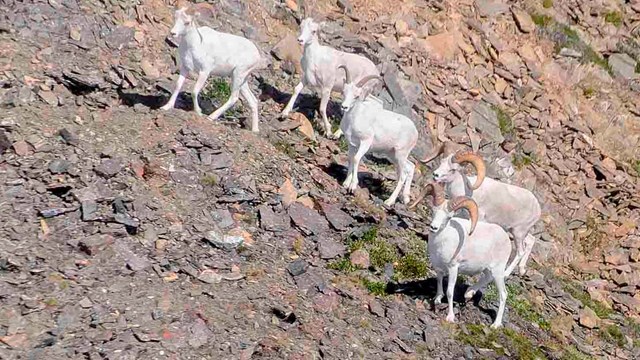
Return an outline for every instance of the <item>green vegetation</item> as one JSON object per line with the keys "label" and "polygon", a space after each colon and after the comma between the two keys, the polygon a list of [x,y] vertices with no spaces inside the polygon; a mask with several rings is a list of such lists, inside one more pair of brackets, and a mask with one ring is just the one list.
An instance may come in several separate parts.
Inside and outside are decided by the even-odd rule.
{"label": "green vegetation", "polygon": [[537,14],[532,14],[532,18],[535,24],[542,29],[544,34],[554,41],[556,53],[559,53],[562,48],[574,49],[582,54],[580,61],[583,63],[592,63],[602,68],[612,75],[612,69],[607,60],[605,59],[596,51],[592,47],[581,40],[579,34],[568,25],[557,22],[551,17],[547,15]]}
{"label": "green vegetation", "polygon": [[[514,311],[525,320],[538,325],[542,329],[546,331],[550,330],[550,324],[548,320],[534,308],[533,304],[528,301],[523,294],[523,288],[518,285],[511,283],[507,283],[507,291],[508,295],[507,302],[507,306]],[[495,286],[492,282],[483,293],[483,298],[489,302],[497,301],[499,297]]]}
{"label": "green vegetation", "polygon": [[592,98],[596,93],[596,90],[592,87],[587,87],[583,89],[583,95],[588,98]]}
{"label": "green vegetation", "polygon": [[545,354],[525,336],[511,329],[502,328],[494,330],[488,329],[483,325],[471,324],[466,325],[467,333],[459,331],[456,336],[458,340],[468,344],[476,348],[482,348],[491,349],[501,356],[507,355],[507,350],[509,353],[509,357],[525,360],[529,360],[546,359]]}
{"label": "green vegetation", "polygon": [[618,11],[612,11],[605,14],[605,22],[609,23],[617,27],[621,26],[623,22],[622,13]]}
{"label": "green vegetation", "polygon": [[406,231],[405,233],[408,238],[407,241],[408,248],[403,256],[399,258],[395,271],[394,277],[398,280],[411,279],[420,279],[426,277],[429,271],[427,250],[426,243],[413,232]]}
{"label": "green vegetation", "polygon": [[563,287],[565,291],[571,295],[574,298],[579,301],[585,306],[591,308],[599,317],[604,319],[608,318],[613,311],[600,302],[591,299],[590,295],[585,291],[575,285],[568,282],[565,282]]}
{"label": "green vegetation", "polygon": [[304,239],[301,237],[299,237],[295,239],[292,245],[292,248],[295,253],[299,255],[302,253],[303,248],[304,244]]}
{"label": "green vegetation", "polygon": [[370,294],[372,294],[378,296],[383,296],[388,294],[386,288],[387,290],[387,285],[385,282],[373,281],[368,280],[363,278],[362,281],[363,285],[366,287]]}
{"label": "green vegetation", "polygon": [[203,97],[220,103],[225,101],[230,97],[231,91],[229,84],[225,80],[221,78],[213,78],[205,87],[202,91]]}
{"label": "green vegetation", "polygon": [[600,337],[606,341],[610,343],[614,344],[620,347],[624,346],[626,342],[624,335],[620,329],[619,325],[609,325],[600,330]]}
{"label": "green vegetation", "polygon": [[207,175],[201,178],[201,184],[205,186],[213,186],[217,185],[218,181],[217,177],[214,175]]}
{"label": "green vegetation", "polygon": [[637,174],[637,176],[640,176],[640,160],[635,160],[633,163],[633,168]]}
{"label": "green vegetation", "polygon": [[640,73],[640,62],[639,60],[636,64],[635,69],[635,73]]}
{"label": "green vegetation", "polygon": [[49,298],[44,301],[44,304],[50,307],[57,306],[58,306],[59,303],[57,299],[53,298]]}
{"label": "green vegetation", "polygon": [[356,270],[356,267],[352,264],[348,258],[340,258],[342,259],[335,260],[327,265],[327,268],[334,270],[336,270],[347,273],[352,272]]}
{"label": "green vegetation", "polygon": [[553,0],[543,0],[542,3],[543,7],[546,9],[552,8],[553,6]]}
{"label": "green vegetation", "polygon": [[278,140],[278,141],[274,143],[274,145],[277,149],[285,154],[294,160],[297,156],[297,151],[296,151],[294,146],[290,143],[285,140]]}
{"label": "green vegetation", "polygon": [[512,119],[503,109],[499,107],[494,105],[492,108],[497,116],[499,128],[503,136],[509,135],[513,135],[515,131],[515,127]]}
{"label": "green vegetation", "polygon": [[573,346],[566,346],[568,347],[564,347],[564,352],[561,358],[559,359],[564,360],[589,360],[592,358],[587,355],[584,354],[578,350]]}
{"label": "green vegetation", "polygon": [[349,146],[348,141],[347,141],[345,136],[341,136],[339,140],[338,141],[338,145],[339,149],[343,152],[347,152],[349,148]]}
{"label": "green vegetation", "polygon": [[516,151],[518,152],[515,152],[512,158],[512,162],[516,169],[521,170],[535,162],[535,158],[536,157],[525,154],[521,151]]}

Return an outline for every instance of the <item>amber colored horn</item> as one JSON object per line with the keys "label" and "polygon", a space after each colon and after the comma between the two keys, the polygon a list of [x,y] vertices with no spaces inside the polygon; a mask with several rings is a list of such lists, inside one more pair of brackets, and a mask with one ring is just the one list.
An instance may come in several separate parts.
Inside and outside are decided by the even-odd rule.
{"label": "amber colored horn", "polygon": [[338,69],[340,69],[340,68],[344,70],[346,79],[346,83],[351,83],[351,77],[348,69],[345,65],[342,65],[338,66]]}
{"label": "amber colored horn", "polygon": [[482,158],[476,154],[470,151],[460,151],[452,158],[453,162],[460,164],[465,163],[469,163],[476,169],[477,177],[475,183],[472,187],[472,190],[475,190],[479,188],[485,178],[486,173],[486,169],[485,164]]}
{"label": "amber colored horn", "polygon": [[469,212],[471,223],[471,228],[469,234],[470,236],[474,231],[478,221],[478,208],[476,202],[472,199],[468,197],[464,196],[460,196],[451,200],[449,204],[449,211],[456,211],[462,208],[466,208]]}
{"label": "amber colored horn", "polygon": [[420,160],[419,161],[425,164],[429,163],[430,162],[439,156],[444,154],[445,157],[453,153],[455,149],[455,144],[449,141],[445,141],[435,148],[435,149],[431,154],[427,155],[424,159]]}
{"label": "amber colored horn", "polygon": [[380,81],[384,81],[383,80],[379,75],[368,75],[361,79],[356,85],[359,88],[363,87],[365,84],[371,80],[375,79]]}
{"label": "amber colored horn", "polygon": [[425,185],[423,189],[415,200],[407,206],[411,209],[415,208],[426,196],[433,195],[433,205],[437,206],[443,203],[444,199],[444,191],[441,185],[437,183],[431,182]]}

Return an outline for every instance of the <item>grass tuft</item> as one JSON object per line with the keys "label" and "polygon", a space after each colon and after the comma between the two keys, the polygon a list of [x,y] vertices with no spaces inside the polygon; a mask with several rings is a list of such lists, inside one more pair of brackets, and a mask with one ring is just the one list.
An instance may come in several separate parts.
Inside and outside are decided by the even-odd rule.
{"label": "grass tuft", "polygon": [[605,22],[614,25],[615,27],[619,27],[621,26],[623,22],[622,13],[618,11],[612,11],[605,14]]}
{"label": "grass tuft", "polygon": [[357,268],[352,264],[348,258],[340,258],[342,259],[335,260],[327,265],[327,268],[347,273],[355,271]]}
{"label": "grass tuft", "polygon": [[218,181],[217,177],[214,175],[206,175],[201,178],[201,184],[205,186],[213,186],[217,185]]}
{"label": "grass tuft", "polygon": [[609,325],[600,330],[600,337],[606,341],[610,343],[614,344],[620,347],[624,346],[626,342],[625,337],[618,325]]}
{"label": "grass tuft", "polygon": [[596,90],[592,87],[587,87],[583,89],[583,95],[588,98],[592,98],[596,93]]}
{"label": "grass tuft", "polygon": [[583,306],[591,308],[600,318],[604,319],[608,318],[613,311],[600,302],[591,299],[590,295],[587,292],[568,282],[565,282],[563,287],[566,292],[569,293],[572,297],[581,302]]}
{"label": "grass tuft", "polygon": [[553,0],[543,0],[542,3],[543,7],[546,9],[552,8],[553,6]]}
{"label": "grass tuft", "polygon": [[503,136],[509,135],[513,135],[515,131],[514,123],[512,119],[503,109],[499,107],[494,105],[492,108],[496,114],[500,131]]}
{"label": "grass tuft", "polygon": [[363,285],[366,287],[370,294],[372,294],[378,296],[383,296],[388,294],[387,289],[387,284],[384,282],[377,281],[373,281],[366,279],[363,278],[362,281]]}
{"label": "grass tuft", "polygon": [[294,160],[297,156],[297,151],[296,151],[294,146],[290,143],[285,140],[278,140],[278,141],[274,143],[274,145],[277,149],[285,154]]}

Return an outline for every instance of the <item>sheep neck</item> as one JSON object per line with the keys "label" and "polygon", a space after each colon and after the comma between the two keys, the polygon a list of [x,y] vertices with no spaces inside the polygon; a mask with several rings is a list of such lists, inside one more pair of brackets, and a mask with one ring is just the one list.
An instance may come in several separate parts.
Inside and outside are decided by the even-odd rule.
{"label": "sheep neck", "polygon": [[447,184],[448,192],[453,196],[472,196],[472,191],[468,179],[460,171],[456,171],[453,180]]}
{"label": "sheep neck", "polygon": [[191,47],[199,45],[203,40],[198,30],[195,26],[191,26],[182,37],[180,44],[180,45],[184,45],[186,47]]}
{"label": "sheep neck", "polygon": [[313,37],[311,40],[304,45],[304,52],[317,50],[320,46],[319,41],[317,37]]}

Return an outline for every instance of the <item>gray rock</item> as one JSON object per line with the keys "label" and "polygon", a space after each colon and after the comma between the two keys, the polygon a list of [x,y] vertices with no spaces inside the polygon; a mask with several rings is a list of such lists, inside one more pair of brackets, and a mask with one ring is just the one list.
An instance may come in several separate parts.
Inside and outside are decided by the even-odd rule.
{"label": "gray rock", "polygon": [[207,232],[204,238],[210,243],[214,246],[223,250],[230,251],[236,248],[241,245],[244,241],[244,237],[237,235],[229,235],[223,234],[219,229],[215,229]]}
{"label": "gray rock", "polygon": [[522,32],[527,33],[533,32],[535,30],[536,26],[528,12],[518,8],[514,7],[511,10],[515,21],[518,27]]}
{"label": "gray rock", "polygon": [[64,142],[70,145],[75,146],[79,144],[79,140],[77,136],[66,128],[62,128],[64,129],[59,130],[58,134],[61,136]]}
{"label": "gray rock", "polygon": [[341,243],[334,240],[323,237],[318,240],[318,249],[321,259],[332,259],[341,256],[345,253],[346,249],[345,245]]}
{"label": "gray rock", "polygon": [[505,13],[509,11],[509,6],[500,0],[476,0],[475,5],[479,15],[485,17],[493,17]]}
{"label": "gray rock", "polygon": [[231,167],[233,164],[233,159],[231,155],[227,153],[221,153],[223,154],[219,154],[213,155],[211,157],[211,164],[210,166],[214,169],[222,169]]}
{"label": "gray rock", "polygon": [[482,134],[483,137],[488,141],[500,144],[505,140],[501,133],[497,115],[493,109],[487,104],[483,102],[478,102],[472,109],[468,124],[473,127]]}
{"label": "gray rock", "polygon": [[115,214],[114,217],[114,221],[117,223],[133,228],[138,228],[140,224],[138,220],[132,218],[128,215],[124,214]]}
{"label": "gray rock", "polygon": [[105,178],[110,178],[114,176],[119,173],[122,169],[122,164],[117,160],[111,159],[107,159],[102,161],[100,165],[98,165],[93,169],[97,174]]}
{"label": "gray rock", "polygon": [[316,235],[322,234],[330,230],[326,219],[320,215],[317,211],[310,209],[298,202],[295,202],[289,207],[288,212],[291,218],[297,227],[301,229],[301,231],[307,235],[315,234]]}
{"label": "gray rock", "polygon": [[285,231],[290,228],[290,219],[287,214],[279,215],[274,212],[268,205],[263,205],[258,208],[260,219],[260,227],[267,231]]}
{"label": "gray rock", "polygon": [[287,268],[290,274],[295,277],[301,275],[306,272],[309,265],[306,261],[302,259],[298,259],[290,263]]}
{"label": "gray rock", "polygon": [[336,230],[343,231],[345,230],[353,223],[354,219],[349,215],[340,209],[340,205],[336,204],[320,203],[321,208],[325,216],[329,222]]}
{"label": "gray rock", "polygon": [[61,174],[66,173],[71,165],[72,164],[68,161],[64,159],[55,159],[50,163],[48,168],[51,173],[54,174]]}
{"label": "gray rock", "polygon": [[582,53],[574,49],[568,48],[562,48],[559,53],[560,56],[575,58],[580,58],[584,55]]}
{"label": "gray rock", "polygon": [[11,148],[12,144],[11,142],[4,131],[0,131],[0,154],[3,154],[7,149]]}
{"label": "gray rock", "polygon": [[81,204],[82,220],[85,221],[93,221],[98,219],[97,213],[98,207],[97,202],[92,200],[82,201]]}
{"label": "gray rock", "polygon": [[225,209],[215,209],[210,212],[211,216],[213,219],[221,229],[226,229],[230,228],[235,225],[235,221],[229,211]]}
{"label": "gray rock", "polygon": [[640,74],[635,72],[636,65],[636,61],[628,55],[623,53],[618,53],[610,55],[608,62],[612,69],[614,74],[618,77],[622,78],[626,80],[634,80],[640,78]]}

